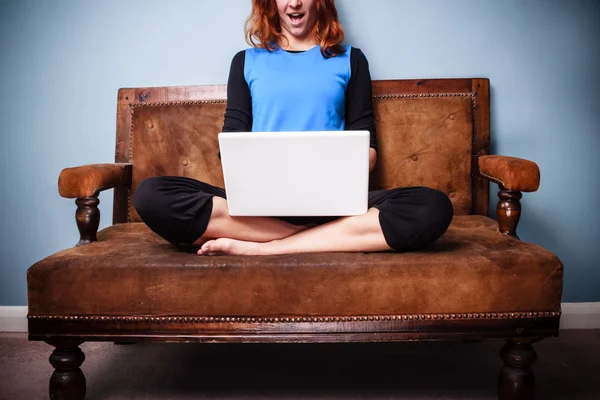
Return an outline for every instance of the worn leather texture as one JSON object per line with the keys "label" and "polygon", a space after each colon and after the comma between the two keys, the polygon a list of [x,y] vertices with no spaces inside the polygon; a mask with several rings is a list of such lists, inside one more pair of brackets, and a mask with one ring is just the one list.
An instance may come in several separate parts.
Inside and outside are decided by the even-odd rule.
{"label": "worn leather texture", "polygon": [[199,256],[171,245],[153,233],[142,222],[115,225],[98,232],[98,242],[61,251],[33,265],[27,272],[29,309],[30,315],[126,315],[265,316],[376,315],[416,313],[450,313],[559,311],[562,291],[563,266],[554,255],[540,246],[516,240],[498,232],[496,222],[486,216],[456,216],[447,233],[430,247],[409,253],[335,253],[268,256]]}
{"label": "worn leather texture", "polygon": [[131,183],[131,164],[116,163],[114,164],[94,164],[77,167],[63,169],[60,174],[58,183],[59,193],[62,197],[69,198],[79,198],[97,196],[100,191],[112,188],[118,185],[126,185]]}
{"label": "worn leather texture", "polygon": [[[222,128],[225,109],[225,103],[206,103],[198,104],[172,105],[147,105],[134,108],[132,117],[131,160],[134,166],[132,180],[132,194],[139,183],[147,177],[156,176],[181,176],[194,178],[219,187],[224,187],[221,164],[218,155],[218,134]],[[129,209],[130,221],[142,221],[130,200]]]}
{"label": "worn leather texture", "polygon": [[[445,97],[401,97],[375,98],[373,102],[379,145],[378,161],[370,180],[372,189],[414,186],[426,186],[438,189],[449,195],[456,215],[470,214],[472,200],[471,159],[473,127],[472,110],[472,98],[467,95],[450,95]],[[131,161],[133,165],[132,194],[140,182],[147,177],[170,175],[191,177],[223,188],[223,180],[217,137],[222,127],[225,103],[207,103],[198,104],[147,104],[133,108],[131,131]],[[131,201],[129,207],[130,221],[137,222],[141,221]]]}
{"label": "worn leather texture", "polygon": [[479,157],[478,163],[481,175],[502,185],[505,189],[509,190],[527,192],[532,192],[538,190],[540,183],[540,172],[536,163],[528,160],[513,157],[498,155],[487,155]]}
{"label": "worn leather texture", "polygon": [[473,133],[472,99],[469,95],[442,97],[375,98],[373,103],[380,149],[376,166],[371,175],[371,187],[376,188],[389,189],[397,187],[418,186],[426,186],[441,190],[448,195],[453,204],[455,215],[463,215],[471,212],[472,198],[471,161]]}

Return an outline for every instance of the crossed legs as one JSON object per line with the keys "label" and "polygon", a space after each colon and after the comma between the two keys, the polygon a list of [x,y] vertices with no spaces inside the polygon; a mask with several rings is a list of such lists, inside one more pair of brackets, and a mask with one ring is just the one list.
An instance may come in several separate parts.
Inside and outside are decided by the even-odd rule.
{"label": "crossed legs", "polygon": [[155,232],[173,244],[185,243],[198,245],[198,255],[236,254],[257,255],[314,252],[370,252],[396,250],[401,251],[416,249],[435,241],[445,232],[452,218],[452,205],[447,196],[440,191],[424,187],[413,187],[369,192],[369,208],[367,214],[334,219],[314,226],[296,225],[279,218],[261,217],[233,217],[229,215],[225,190],[187,177],[154,177],[141,182],[134,195],[134,204],[143,221]]}

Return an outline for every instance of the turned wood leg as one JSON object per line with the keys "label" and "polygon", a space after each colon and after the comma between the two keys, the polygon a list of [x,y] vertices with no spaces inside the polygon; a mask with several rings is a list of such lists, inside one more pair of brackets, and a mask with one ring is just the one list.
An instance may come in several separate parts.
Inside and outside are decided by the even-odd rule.
{"label": "turned wood leg", "polygon": [[501,232],[517,239],[520,239],[516,233],[516,229],[521,215],[521,207],[520,200],[522,197],[522,193],[517,191],[511,191],[502,188],[498,194],[499,200],[496,210],[500,233]]}
{"label": "turned wood leg", "polygon": [[56,347],[49,359],[55,370],[50,378],[49,387],[50,400],[84,400],[86,392],[86,383],[84,375],[80,368],[85,358],[84,354],[78,346],[83,342],[81,341],[54,340],[56,341],[48,341],[48,343]]}
{"label": "turned wood leg", "polygon": [[97,197],[87,197],[83,198],[77,198],[76,201],[77,208],[76,213],[76,221],[78,229],[80,233],[80,239],[76,246],[88,244],[97,240],[96,236],[100,220],[100,212],[98,208],[99,200]]}
{"label": "turned wood leg", "polygon": [[530,400],[535,398],[534,375],[531,366],[536,361],[537,356],[531,345],[532,341],[525,339],[523,340],[509,340],[501,350],[500,355],[505,364],[500,373],[498,384],[498,396],[499,400]]}

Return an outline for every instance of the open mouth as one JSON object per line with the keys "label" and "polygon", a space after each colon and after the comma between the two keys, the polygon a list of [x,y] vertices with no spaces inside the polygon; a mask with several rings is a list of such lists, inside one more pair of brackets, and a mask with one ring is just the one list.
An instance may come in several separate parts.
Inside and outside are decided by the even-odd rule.
{"label": "open mouth", "polygon": [[290,13],[288,15],[292,23],[292,24],[297,25],[301,23],[303,19],[305,14],[303,13]]}

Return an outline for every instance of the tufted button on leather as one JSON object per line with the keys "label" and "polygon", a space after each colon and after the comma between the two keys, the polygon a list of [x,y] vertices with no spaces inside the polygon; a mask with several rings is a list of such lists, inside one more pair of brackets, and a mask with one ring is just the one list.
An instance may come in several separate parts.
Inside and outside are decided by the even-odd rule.
{"label": "tufted button on leather", "polygon": [[186,166],[188,165],[188,160],[184,159],[182,162],[183,165]]}
{"label": "tufted button on leather", "polygon": [[413,155],[412,158],[413,161],[417,161],[418,160],[418,156],[417,155]]}
{"label": "tufted button on leather", "polygon": [[449,198],[455,198],[456,196],[457,195],[453,192],[452,192],[450,193],[449,194]]}
{"label": "tufted button on leather", "polygon": [[454,114],[451,114],[449,117],[450,120],[455,120],[455,118],[456,118]]}
{"label": "tufted button on leather", "polygon": [[149,122],[148,124],[148,128],[151,129],[153,129],[154,125],[152,122]]}

